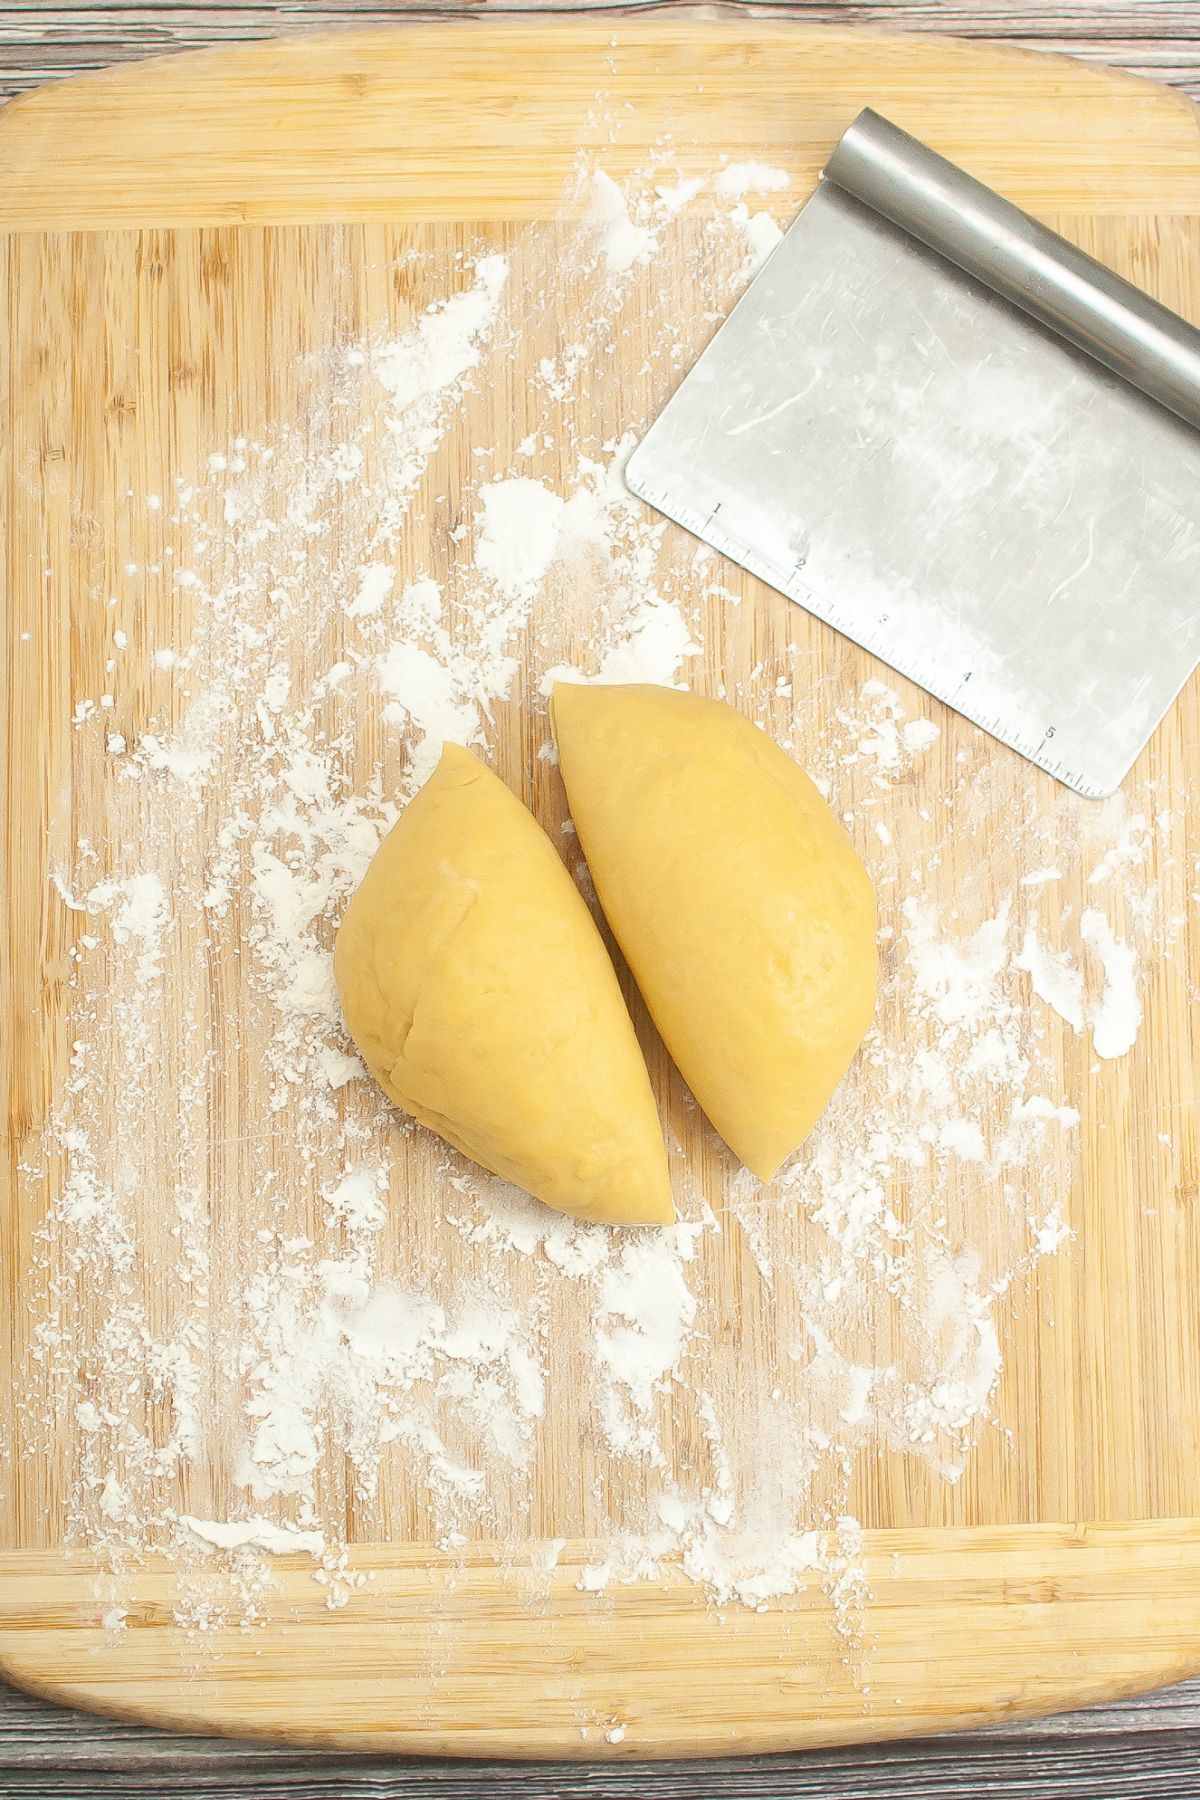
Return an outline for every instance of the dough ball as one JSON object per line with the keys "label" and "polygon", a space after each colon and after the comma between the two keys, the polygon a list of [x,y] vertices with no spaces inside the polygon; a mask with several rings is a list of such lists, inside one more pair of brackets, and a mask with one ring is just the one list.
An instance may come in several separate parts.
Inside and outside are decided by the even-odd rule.
{"label": "dough ball", "polygon": [[807,776],[773,741],[727,704],[656,686],[561,685],[552,692],[553,720],[569,804],[602,907],[669,1050],[697,1100],[725,1141],[754,1173],[767,1180],[806,1137],[841,1079],[872,1018],[877,982],[876,909],[872,886],[841,825]]}
{"label": "dough ball", "polygon": [[437,769],[384,840],[348,907],[336,940],[334,969],[348,1028],[371,1071],[391,1099],[466,1155],[555,1208],[588,1220],[631,1226],[674,1220],[665,1150],[646,1066],[607,951],[595,923],[552,844],[527,809],[468,750],[448,745]]}

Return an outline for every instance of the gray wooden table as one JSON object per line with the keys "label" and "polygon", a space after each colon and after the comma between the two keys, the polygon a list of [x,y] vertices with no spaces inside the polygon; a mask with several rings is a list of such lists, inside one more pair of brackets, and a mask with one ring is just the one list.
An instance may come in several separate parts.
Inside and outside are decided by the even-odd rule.
{"label": "gray wooden table", "polygon": [[[713,1800],[909,1800],[975,1796],[1032,1800],[1200,1800],[1200,1684],[1199,1680],[1138,1701],[952,1738],[864,1749],[748,1760],[610,1767],[424,1762],[288,1750],[151,1731],[67,1712],[0,1687],[0,1795],[61,1797],[238,1795],[299,1800],[404,1800],[518,1794],[525,1800],[578,1796],[583,1800],[674,1800],[677,1795]],[[357,0],[258,0],[258,4],[178,4],[131,0],[120,6],[11,4],[0,0],[0,97],[69,74],[149,55],[346,23],[384,22],[415,15],[534,10],[527,0],[420,0],[420,4],[370,5]],[[1200,99],[1200,0],[1078,0],[1078,4],[978,0],[745,0],[749,6],[811,20],[952,33],[1074,53],[1168,82]],[[538,10],[581,10],[572,0],[552,1]],[[678,0],[625,0],[624,11]]]}

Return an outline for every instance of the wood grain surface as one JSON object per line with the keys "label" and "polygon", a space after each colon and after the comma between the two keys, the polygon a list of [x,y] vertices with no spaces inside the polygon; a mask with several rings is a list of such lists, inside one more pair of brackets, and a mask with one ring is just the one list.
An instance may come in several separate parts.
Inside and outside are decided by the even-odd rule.
{"label": "wood grain surface", "polygon": [[[774,1761],[750,1766],[703,1764],[672,1774],[531,1772],[500,1765],[422,1765],[406,1770],[373,1762],[347,1764],[244,1746],[211,1746],[85,1721],[13,1696],[4,1720],[14,1725],[0,1741],[0,1792],[192,1792],[212,1778],[226,1790],[295,1793],[408,1793],[430,1785],[461,1794],[509,1787],[531,1794],[567,1793],[575,1785],[587,1793],[851,1794],[880,1791],[932,1795],[978,1789],[986,1779],[991,1793],[1068,1791],[1194,1795],[1200,1775],[1194,1732],[1195,1713],[1186,1695],[1112,1709],[1102,1716],[1044,1724],[1031,1733],[957,1742],[930,1751],[902,1748]],[[182,33],[208,28],[248,35],[268,27],[269,9],[213,12],[183,9],[171,13],[168,29]],[[1120,8],[1127,32],[1153,14],[1170,15],[1172,33],[1195,26],[1194,7]],[[1165,212],[1191,215],[1190,192],[1173,207],[1169,179],[1155,188]],[[939,28],[962,23],[959,9],[937,8]],[[1056,19],[1065,30],[1070,15],[1039,8],[1039,29]],[[37,15],[60,25],[72,14],[47,7]],[[161,21],[159,9],[137,8],[122,14]],[[1164,140],[1152,134],[1147,150],[1158,153]],[[59,222],[81,226],[85,221],[78,213]],[[973,23],[993,15],[969,8]],[[104,14],[88,11],[87,19],[103,26]],[[1157,211],[1148,195],[1139,211]],[[914,9],[873,8],[875,15]],[[123,41],[137,54],[136,33]]]}
{"label": "wood grain surface", "polygon": [[[470,7],[455,0],[421,0],[420,4],[370,5],[358,0],[299,5],[270,0],[254,5],[164,5],[147,1],[117,6],[12,5],[0,10],[0,92],[17,92],[57,77],[155,55],[345,24],[385,23],[412,17],[467,15],[485,20],[504,12],[568,12],[589,9],[586,0],[480,0]],[[841,24],[954,35],[1070,54],[1156,78],[1200,97],[1200,9],[1194,0],[1095,0],[1094,4],[1051,4],[1036,0],[846,0],[746,0],[746,14],[772,13],[818,24]],[[671,8],[678,0],[626,0],[616,11]]]}

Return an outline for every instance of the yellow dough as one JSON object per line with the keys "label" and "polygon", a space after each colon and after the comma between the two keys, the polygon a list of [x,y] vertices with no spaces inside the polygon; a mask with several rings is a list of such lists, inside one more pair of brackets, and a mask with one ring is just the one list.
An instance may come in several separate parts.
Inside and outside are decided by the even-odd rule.
{"label": "yellow dough", "polygon": [[655,686],[559,685],[553,690],[552,709],[562,771],[572,814],[602,906],[671,1054],[715,1128],[752,1172],[767,1180],[809,1133],[855,1053],[873,1015],[877,982],[876,907],[870,882],[839,822],[804,772],[771,739],[725,703]]}
{"label": "yellow dough", "polygon": [[674,1217],[664,1145],[647,1071],[611,962],[593,919],[550,841],[529,812],[489,770],[463,748],[448,745],[437,769],[381,844],[347,910],[335,943],[335,974],[349,1031],[376,1079],[395,1102],[471,1158],[562,1212],[593,1221],[630,1225],[670,1223]]}

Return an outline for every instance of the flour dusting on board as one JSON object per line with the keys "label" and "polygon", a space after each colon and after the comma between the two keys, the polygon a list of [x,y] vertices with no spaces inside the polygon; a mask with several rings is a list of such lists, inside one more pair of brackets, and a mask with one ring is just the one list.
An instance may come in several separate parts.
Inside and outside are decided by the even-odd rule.
{"label": "flour dusting on board", "polygon": [[[980,1433],[1003,1418],[1002,1345],[1009,1296],[1063,1242],[1082,1095],[1057,1089],[1054,1033],[1087,1040],[1101,1060],[1135,1049],[1149,952],[1179,929],[1163,912],[1162,795],[1134,816],[1060,795],[1038,841],[989,801],[984,749],[949,751],[938,718],[884,680],[810,683],[812,624],[798,611],[787,650],[724,686],[722,643],[750,635],[747,581],[630,499],[619,476],[627,450],[701,344],[670,303],[681,268],[711,321],[723,315],[795,202],[788,172],[744,162],[686,178],[666,162],[625,187],[589,169],[577,226],[530,227],[501,253],[440,250],[414,268],[412,316],[307,361],[302,415],[206,448],[194,470],[154,476],[158,553],[187,626],[173,643],[146,640],[144,578],[126,570],[111,597],[110,692],[70,697],[79,754],[106,788],[110,833],[56,870],[54,902],[75,922],[69,1057],[44,1140],[25,1147],[26,1200],[38,1237],[39,1324],[24,1381],[28,1445],[72,1427],[72,1537],[104,1563],[96,1617],[124,1629],[122,1573],[150,1550],[173,1558],[178,1619],[196,1635],[269,1609],[272,1558],[305,1557],[331,1608],[352,1605],[361,1582],[344,1537],[417,1535],[453,1555],[480,1541],[549,1581],[566,1540],[596,1546],[574,1578],[585,1596],[679,1565],[719,1601],[763,1609],[819,1580],[849,1636],[860,1616],[864,1470],[881,1447],[918,1460],[938,1481],[959,1482]],[[727,695],[808,766],[870,866],[880,894],[883,989],[876,1028],[809,1144],[765,1187],[709,1138],[711,1177],[702,1193],[677,1144],[691,1102],[675,1082],[662,1088],[681,1223],[658,1233],[612,1232],[557,1216],[469,1164],[391,1109],[367,1077],[341,1026],[330,962],[336,921],[384,833],[452,740],[493,755],[501,722],[523,713],[526,759],[500,771],[533,802],[589,893],[553,766],[545,700],[554,679],[663,682]],[[1017,840],[1030,875],[995,904],[983,879],[938,902],[930,876],[965,829],[980,849]],[[233,1572],[233,1601],[213,1601],[213,1559]],[[1089,904],[1077,913],[1059,895],[1085,875]],[[548,1478],[548,1445],[576,1458]],[[518,345],[535,377],[512,388]],[[80,1305],[82,1278],[106,1304]]]}

